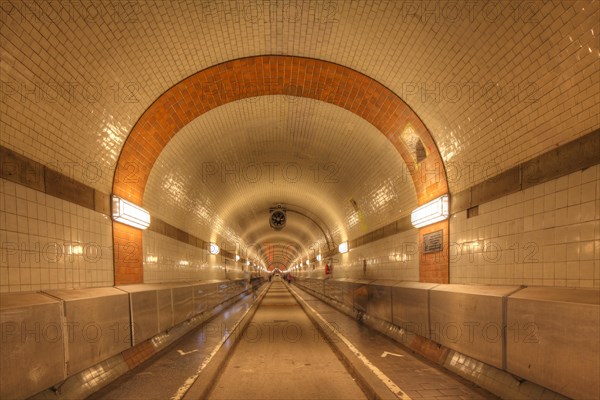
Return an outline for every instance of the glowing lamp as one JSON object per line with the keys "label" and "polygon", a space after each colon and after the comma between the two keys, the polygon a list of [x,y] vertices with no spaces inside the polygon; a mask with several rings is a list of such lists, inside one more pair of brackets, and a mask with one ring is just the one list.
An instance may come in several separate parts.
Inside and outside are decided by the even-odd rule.
{"label": "glowing lamp", "polygon": [[210,254],[216,255],[220,253],[220,248],[217,244],[213,243],[209,243],[209,248]]}
{"label": "glowing lamp", "polygon": [[449,206],[448,195],[443,195],[415,209],[411,214],[411,222],[414,227],[419,228],[447,219],[449,214]]}
{"label": "glowing lamp", "polygon": [[347,253],[349,248],[348,246],[348,242],[346,241],[339,244],[338,249],[339,253]]}
{"label": "glowing lamp", "polygon": [[112,197],[112,218],[114,221],[140,229],[145,229],[149,227],[150,223],[150,216],[149,212],[135,204],[114,195]]}

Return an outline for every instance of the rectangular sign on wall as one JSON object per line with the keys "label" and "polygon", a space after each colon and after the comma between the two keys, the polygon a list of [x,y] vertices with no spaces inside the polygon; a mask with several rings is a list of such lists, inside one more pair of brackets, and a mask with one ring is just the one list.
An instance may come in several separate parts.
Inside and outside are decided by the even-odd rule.
{"label": "rectangular sign on wall", "polygon": [[439,230],[434,232],[423,235],[423,251],[422,249],[423,254],[438,252],[443,250],[443,230]]}

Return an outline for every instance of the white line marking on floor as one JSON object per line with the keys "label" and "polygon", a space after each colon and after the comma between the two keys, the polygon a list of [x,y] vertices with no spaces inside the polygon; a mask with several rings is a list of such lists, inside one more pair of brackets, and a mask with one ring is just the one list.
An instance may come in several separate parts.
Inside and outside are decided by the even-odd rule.
{"label": "white line marking on floor", "polygon": [[[354,346],[350,340],[335,330],[332,324],[327,321],[313,308],[302,298],[296,294],[296,298],[303,302],[331,331],[335,333],[358,358],[362,361],[364,365],[368,367],[388,388],[391,391],[399,398],[403,400],[413,400],[405,393],[386,375],[374,365]],[[295,291],[290,286],[290,290]]]}
{"label": "white line marking on floor", "polygon": [[253,307],[249,307],[242,316],[226,334],[222,338],[219,342],[213,349],[209,355],[197,369],[196,373],[187,378],[184,383],[171,398],[170,400],[181,400],[185,395],[189,389],[197,379],[202,371],[210,362],[223,345],[236,330],[239,325],[244,318]]}
{"label": "white line marking on floor", "polygon": [[390,355],[400,357],[405,357],[402,355],[398,354],[385,351],[381,354],[382,359],[383,358],[384,358],[388,355]]}
{"label": "white line marking on floor", "polygon": [[199,351],[198,349],[195,349],[188,352],[183,351],[178,349],[177,352],[182,356],[183,356]]}

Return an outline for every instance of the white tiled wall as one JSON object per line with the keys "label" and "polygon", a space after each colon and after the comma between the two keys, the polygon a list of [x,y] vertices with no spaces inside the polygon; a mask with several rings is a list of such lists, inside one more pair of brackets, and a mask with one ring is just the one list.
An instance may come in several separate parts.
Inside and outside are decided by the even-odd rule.
{"label": "white tiled wall", "polygon": [[450,283],[516,284],[567,287],[600,287],[600,165],[582,170],[481,205],[478,216],[467,218],[465,211],[452,215],[450,222]]}
{"label": "white tiled wall", "polygon": [[111,286],[114,282],[111,221],[107,216],[77,205],[0,178],[0,236],[1,250],[0,273],[0,292],[13,292],[63,288],[77,288]]}
{"label": "white tiled wall", "polygon": [[220,255],[211,255],[205,250],[176,240],[151,231],[143,231],[144,283],[184,282],[204,280],[246,278],[247,274],[240,270],[241,266],[235,266],[233,261],[229,260],[225,261]]}
{"label": "white tiled wall", "polygon": [[417,1],[339,1],[295,2],[293,19],[284,2],[237,1],[137,2],[116,12],[104,2],[75,2],[37,1],[8,1],[2,12],[2,69],[3,93],[0,143],[47,165],[54,164],[64,171],[75,165],[75,178],[82,178],[90,166],[88,185],[109,193],[113,167],[127,135],[142,113],[162,93],[187,76],[220,62],[258,54],[291,54],[331,61],[360,71],[384,84],[404,99],[430,128],[446,162],[453,162],[458,169],[475,164],[473,179],[464,174],[450,185],[456,192],[485,179],[486,160],[495,160],[494,169],[506,169],[598,127],[598,55],[598,1],[499,1],[490,6],[484,1],[465,2]]}
{"label": "white tiled wall", "polygon": [[[419,281],[418,242],[418,232],[415,228],[411,230],[387,237],[383,239],[352,249],[347,253],[334,256],[334,267],[332,277],[336,279],[344,278],[361,279],[388,279],[410,281]],[[297,275],[315,277],[324,277],[324,261],[313,270],[310,267]],[[366,271],[362,271],[366,260]]]}
{"label": "white tiled wall", "polygon": [[[170,87],[199,70],[233,59],[260,54],[288,54],[327,60],[357,70],[378,81],[403,98],[430,129],[449,171],[452,194],[599,127],[598,1],[502,1],[488,7],[487,2],[393,1],[341,1],[298,2],[298,14],[291,18],[285,3],[242,1],[137,2],[114,13],[104,2],[66,2],[37,0],[4,2],[1,34],[2,97],[0,101],[0,144],[106,193],[110,192],[115,163],[129,132],[149,105]],[[504,280],[589,284],[589,260],[580,260],[591,240],[576,243],[575,231],[589,235],[589,228],[577,228],[584,204],[558,207],[572,191],[554,194],[554,210],[538,211],[514,217],[503,213],[505,199],[482,206],[482,215],[467,223],[460,214],[454,220],[454,240],[496,239],[520,241],[554,230],[542,262],[530,265],[499,263],[477,267],[463,258],[452,263],[452,280],[469,282]],[[349,142],[331,154],[345,153],[363,171],[375,158],[347,134],[349,118],[336,118],[327,110],[333,125],[327,134]],[[18,230],[20,221],[29,221],[29,215],[13,218],[2,206],[2,240],[28,240],[37,234]],[[38,276],[7,272],[13,268],[3,261],[0,278],[2,290],[29,288]],[[362,193],[365,204],[374,205],[383,200],[406,196],[397,186],[382,184]],[[36,285],[67,282],[89,282],[87,273],[96,273],[86,264],[85,273],[57,275],[43,274]],[[203,194],[195,194],[199,172],[179,185],[175,172],[171,184],[197,203]],[[234,221],[224,208],[209,204],[198,212]],[[362,270],[352,253],[341,258],[350,275]],[[181,171],[199,157],[181,158],[176,151],[169,160]],[[375,249],[365,258],[387,260],[395,245],[389,244],[390,249]],[[258,131],[267,125],[259,114],[243,116],[244,124],[253,123]],[[204,151],[218,154],[225,140],[214,140]],[[325,204],[331,191],[320,191],[317,204]],[[377,221],[387,216],[388,207],[368,218]],[[98,282],[111,280],[103,264]],[[336,186],[343,200],[355,194]],[[347,202],[330,208],[351,210]],[[488,218],[481,227],[473,228],[474,221]],[[566,215],[570,223],[554,227]],[[299,120],[310,121],[310,108]],[[561,247],[562,234],[572,244]],[[299,151],[296,161],[311,154]],[[267,191],[256,198],[273,197]],[[355,251],[368,253],[369,245]],[[347,223],[345,229],[360,225]],[[234,114],[223,114],[229,121]]]}

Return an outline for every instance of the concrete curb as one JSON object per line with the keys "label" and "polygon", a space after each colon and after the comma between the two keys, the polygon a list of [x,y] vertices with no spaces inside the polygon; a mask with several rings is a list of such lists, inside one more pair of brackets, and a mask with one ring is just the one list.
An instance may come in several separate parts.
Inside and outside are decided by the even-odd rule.
{"label": "concrete curb", "polygon": [[[440,345],[430,340],[411,333],[406,334],[403,329],[388,322],[365,314],[361,320],[364,325],[393,340],[403,346],[410,353],[442,368],[448,372],[454,374],[500,398],[507,399],[517,399],[530,400],[539,399],[568,400],[567,397],[531,382],[524,380],[519,380],[511,374],[465,355]],[[331,298],[302,285],[297,285],[301,290],[349,317],[353,317],[353,310]],[[426,347],[418,347],[419,342],[429,344],[439,353],[429,354],[425,351]],[[434,357],[442,352],[442,356]],[[458,358],[462,362],[455,362]]]}
{"label": "concrete curb", "polygon": [[[221,313],[238,302],[246,295],[247,291],[228,299],[209,310],[199,314],[190,319],[172,327],[165,331],[103,361],[79,373],[70,376],[59,384],[28,397],[29,400],[58,400],[81,399],[91,396],[119,378],[166,351],[180,339],[202,325],[211,321]],[[141,359],[133,366],[129,366],[123,354],[144,345],[150,345],[151,351]],[[96,377],[97,384],[92,386],[85,383],[91,373]],[[160,341],[153,342],[157,337],[163,337]]]}
{"label": "concrete curb", "polygon": [[244,331],[254,316],[272,283],[268,282],[264,287],[258,297],[256,302],[251,307],[251,311],[246,314],[234,330],[230,332],[229,336],[210,362],[202,371],[183,397],[184,400],[201,399],[209,398],[208,397],[220,375],[241,338]]}
{"label": "concrete curb", "polygon": [[[397,400],[400,398],[394,393],[368,368],[356,356],[340,339],[334,331],[320,323],[318,319],[311,310],[307,308],[303,300],[294,291],[288,284],[287,288],[322,335],[335,353],[356,381],[368,399]],[[404,399],[410,399],[405,395]]]}

